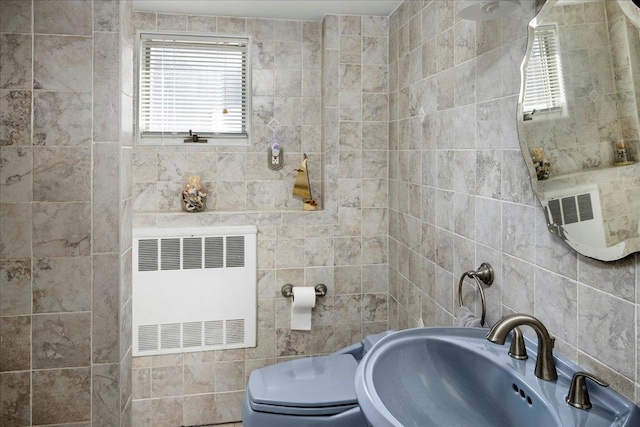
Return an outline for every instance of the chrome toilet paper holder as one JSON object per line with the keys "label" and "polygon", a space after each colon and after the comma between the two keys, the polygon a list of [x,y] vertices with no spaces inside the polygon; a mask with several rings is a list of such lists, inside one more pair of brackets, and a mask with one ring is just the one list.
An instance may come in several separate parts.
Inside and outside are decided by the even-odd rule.
{"label": "chrome toilet paper holder", "polygon": [[[282,296],[287,298],[292,297],[293,297],[293,287],[295,287],[291,284],[286,284],[282,286],[281,292]],[[315,291],[315,295],[318,297],[324,297],[327,293],[327,289],[326,285],[322,284],[318,284],[314,287]]]}

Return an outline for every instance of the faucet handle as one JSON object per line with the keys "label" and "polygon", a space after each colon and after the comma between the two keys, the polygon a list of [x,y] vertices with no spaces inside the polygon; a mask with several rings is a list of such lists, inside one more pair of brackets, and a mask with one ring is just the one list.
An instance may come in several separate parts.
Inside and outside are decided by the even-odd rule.
{"label": "faucet handle", "polygon": [[565,399],[568,404],[579,409],[589,409],[592,407],[590,400],[586,383],[586,378],[589,378],[597,384],[603,387],[608,387],[609,385],[607,382],[587,372],[576,372],[573,376],[568,394]]}
{"label": "faucet handle", "polygon": [[511,343],[508,355],[513,358],[517,360],[524,360],[528,359],[526,348],[523,335],[519,327],[514,327],[512,332],[513,334]]}

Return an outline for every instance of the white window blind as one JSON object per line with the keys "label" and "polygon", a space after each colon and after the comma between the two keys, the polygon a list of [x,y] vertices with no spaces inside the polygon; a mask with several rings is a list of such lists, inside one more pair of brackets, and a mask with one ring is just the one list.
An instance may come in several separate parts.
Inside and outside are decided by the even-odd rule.
{"label": "white window blind", "polygon": [[539,112],[562,110],[566,104],[558,40],[556,26],[552,25],[539,27],[535,29],[534,41],[526,70],[526,80],[523,107],[524,112],[534,111]]}
{"label": "white window blind", "polygon": [[191,132],[218,145],[247,145],[249,136],[250,104],[249,39],[210,36],[140,33],[139,125],[140,143],[160,144],[182,142]]}

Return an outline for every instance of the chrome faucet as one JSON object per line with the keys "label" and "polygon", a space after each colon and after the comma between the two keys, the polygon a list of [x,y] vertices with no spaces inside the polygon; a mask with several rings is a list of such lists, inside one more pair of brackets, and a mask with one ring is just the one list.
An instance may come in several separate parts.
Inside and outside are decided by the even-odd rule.
{"label": "chrome faucet", "polygon": [[532,327],[536,333],[538,338],[538,352],[535,370],[535,376],[543,380],[550,381],[557,381],[557,373],[552,352],[555,340],[549,335],[548,331],[541,321],[534,317],[526,314],[518,313],[505,316],[496,323],[487,335],[487,339],[492,342],[497,344],[504,345],[509,332],[515,328],[524,325]]}

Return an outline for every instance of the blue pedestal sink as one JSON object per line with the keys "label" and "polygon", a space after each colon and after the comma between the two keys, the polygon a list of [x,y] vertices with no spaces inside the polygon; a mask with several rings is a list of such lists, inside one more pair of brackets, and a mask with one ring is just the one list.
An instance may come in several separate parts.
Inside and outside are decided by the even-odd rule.
{"label": "blue pedestal sink", "polygon": [[584,370],[561,356],[555,353],[558,380],[553,382],[540,380],[534,374],[537,344],[525,336],[529,359],[523,361],[510,358],[507,354],[509,347],[494,344],[486,340],[487,329],[455,328],[417,328],[394,333],[380,340],[363,359],[356,373],[356,393],[360,407],[369,424],[374,427],[399,426],[414,427],[540,427],[571,426],[590,427],[603,426],[640,427],[640,408],[614,390],[590,384],[589,393],[593,407],[587,411],[571,407],[565,401],[573,373]]}

